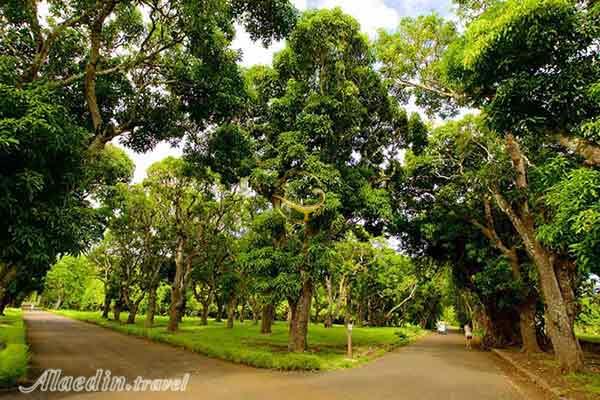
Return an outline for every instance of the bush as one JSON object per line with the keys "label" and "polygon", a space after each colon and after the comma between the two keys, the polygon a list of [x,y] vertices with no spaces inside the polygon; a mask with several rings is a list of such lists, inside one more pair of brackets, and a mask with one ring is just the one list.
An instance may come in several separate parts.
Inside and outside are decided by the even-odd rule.
{"label": "bush", "polygon": [[26,376],[29,357],[28,348],[25,337],[25,326],[22,319],[22,314],[20,310],[6,309],[6,316],[0,316],[0,324],[2,328],[0,331],[0,343],[4,346],[0,353],[0,387],[12,387],[18,382]]}

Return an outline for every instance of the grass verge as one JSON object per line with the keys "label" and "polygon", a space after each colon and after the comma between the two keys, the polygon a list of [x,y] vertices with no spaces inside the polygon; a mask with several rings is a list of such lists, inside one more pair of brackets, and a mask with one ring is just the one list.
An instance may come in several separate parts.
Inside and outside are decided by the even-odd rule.
{"label": "grass verge", "polygon": [[5,309],[5,316],[0,316],[0,387],[4,388],[13,386],[26,377],[29,358],[28,347],[26,343],[26,333],[21,310],[16,309]]}
{"label": "grass verge", "polygon": [[273,326],[271,335],[262,335],[258,326],[247,320],[242,324],[237,321],[233,329],[226,329],[225,324],[212,321],[206,326],[201,326],[197,318],[184,318],[177,333],[171,333],[166,330],[168,317],[156,317],[154,328],[148,329],[143,328],[143,316],[139,317],[135,325],[130,325],[102,319],[99,312],[85,312],[60,310],[55,313],[68,317],[92,323],[124,333],[147,338],[154,341],[176,345],[208,356],[262,368],[289,370],[333,370],[361,365],[380,356],[393,349],[406,344],[423,335],[426,332],[417,327],[354,328],[352,336],[353,342],[354,358],[350,360],[346,356],[346,330],[342,325],[326,329],[320,325],[311,324],[308,333],[309,348],[307,352],[301,354],[287,353],[288,326],[286,322],[276,322]]}

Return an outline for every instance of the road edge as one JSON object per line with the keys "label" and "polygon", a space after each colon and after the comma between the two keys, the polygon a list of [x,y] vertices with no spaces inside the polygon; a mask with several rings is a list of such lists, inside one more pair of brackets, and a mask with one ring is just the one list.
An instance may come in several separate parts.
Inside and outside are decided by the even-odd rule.
{"label": "road edge", "polygon": [[546,380],[539,376],[529,371],[525,368],[520,365],[515,361],[505,352],[499,349],[491,349],[492,354],[493,353],[502,360],[507,363],[511,366],[518,372],[529,380],[536,385],[552,396],[552,400],[570,400],[569,397],[562,394],[557,390],[552,387]]}

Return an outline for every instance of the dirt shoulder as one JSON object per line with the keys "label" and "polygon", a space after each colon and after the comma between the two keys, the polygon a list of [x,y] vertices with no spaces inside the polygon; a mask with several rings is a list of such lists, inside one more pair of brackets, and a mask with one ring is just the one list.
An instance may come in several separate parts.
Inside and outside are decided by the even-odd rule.
{"label": "dirt shoulder", "polygon": [[517,349],[506,349],[498,351],[502,357],[507,359],[508,363],[514,363],[518,369],[525,372],[514,371],[516,376],[528,374],[533,377],[524,379],[534,379],[538,381],[539,386],[548,387],[544,391],[548,392],[555,398],[565,398],[573,400],[600,400],[600,354],[593,352],[585,352],[586,366],[583,373],[564,375],[560,373],[557,363],[552,355],[547,353],[534,354],[530,355],[521,352]]}

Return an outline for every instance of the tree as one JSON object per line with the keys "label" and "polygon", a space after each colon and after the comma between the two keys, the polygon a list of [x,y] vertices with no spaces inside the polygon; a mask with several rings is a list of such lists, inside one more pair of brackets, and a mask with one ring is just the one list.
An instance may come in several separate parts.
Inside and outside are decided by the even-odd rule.
{"label": "tree", "polygon": [[[2,278],[0,292],[3,297],[8,293],[4,288],[18,276],[27,278],[18,281],[26,285],[40,280],[54,263],[59,254],[76,254],[85,249],[102,234],[106,221],[106,208],[92,208],[92,199],[101,200],[110,186],[129,179],[133,171],[133,164],[121,150],[110,147],[90,158],[86,158],[88,132],[76,124],[66,108],[62,106],[55,95],[43,89],[19,89],[0,82],[0,136],[5,145],[0,147],[0,185],[4,188],[0,197],[0,215],[6,227],[0,234],[0,274]],[[1,299],[0,303],[6,303],[6,299]]]}
{"label": "tree", "polygon": [[211,254],[209,249],[224,231],[235,228],[237,224],[236,209],[235,204],[240,200],[235,193],[226,191],[218,185],[217,177],[213,174],[193,176],[188,164],[183,160],[170,157],[151,166],[144,184],[148,189],[150,197],[155,199],[158,210],[158,217],[165,228],[164,236],[170,239],[167,244],[168,251],[173,255],[175,266],[175,273],[172,283],[169,328],[170,332],[176,330],[183,311],[184,297],[191,284],[195,264],[204,262]]}
{"label": "tree", "polygon": [[230,117],[232,112],[243,100],[243,85],[236,62],[239,54],[228,48],[235,34],[234,23],[238,22],[248,31],[253,39],[268,43],[272,38],[282,39],[294,24],[297,12],[287,0],[254,1],[250,0],[173,1],[111,0],[77,2],[63,1],[51,2],[46,18],[40,16],[40,1],[4,2],[0,9],[2,36],[3,71],[10,71],[11,83],[16,86],[45,86],[63,96],[62,103],[94,134],[87,140],[91,149],[100,149],[113,138],[121,136],[132,147],[139,150],[150,148],[160,140],[181,137],[185,134]]}
{"label": "tree", "polygon": [[302,15],[290,37],[286,48],[277,55],[273,68],[255,68],[247,74],[251,103],[246,111],[248,115],[237,126],[227,125],[215,130],[206,142],[193,143],[188,152],[192,157],[219,172],[222,165],[233,166],[227,170],[235,181],[241,175],[249,175],[252,189],[270,201],[275,213],[283,213],[286,222],[271,246],[274,253],[284,252],[295,270],[291,276],[284,270],[283,275],[291,279],[286,295],[291,312],[289,350],[303,352],[307,345],[306,337],[315,281],[320,279],[328,263],[331,241],[360,220],[372,231],[381,231],[389,214],[388,198],[378,179],[379,165],[384,162],[388,149],[393,155],[400,144],[407,125],[406,116],[389,97],[387,88],[378,76],[367,39],[362,35],[356,21],[336,10],[310,11]]}
{"label": "tree", "polygon": [[45,283],[43,295],[44,301],[56,309],[63,307],[71,309],[83,309],[86,291],[92,285],[95,278],[92,266],[88,259],[84,256],[77,257],[69,256],[65,256],[60,259],[48,272],[45,278]]}
{"label": "tree", "polygon": [[[494,258],[502,256],[511,268],[513,276],[508,283],[517,294],[514,305],[518,310],[521,338],[524,350],[531,352],[539,351],[536,336],[535,318],[537,298],[534,283],[525,278],[529,275],[524,265],[522,243],[517,233],[500,210],[495,207],[489,191],[492,186],[499,185],[510,170],[509,161],[502,158],[502,143],[494,134],[485,128],[481,117],[467,116],[461,120],[440,125],[430,136],[428,145],[419,155],[407,154],[406,166],[393,186],[397,192],[399,203],[399,217],[404,220],[398,230],[403,230],[407,223],[418,227],[414,234],[417,238],[421,235],[427,235],[427,242],[451,242],[459,240],[469,243],[470,249],[481,248],[481,253]],[[454,256],[430,251],[429,255],[443,262],[450,260],[456,265],[469,269],[470,273],[454,275],[470,282],[465,286],[483,295],[482,289],[469,277],[478,270],[482,271],[487,268],[475,259],[465,264],[460,258],[452,260]],[[501,345],[514,340],[509,329],[496,330],[493,326],[489,326],[490,337],[486,338],[487,343]],[[489,314],[501,316],[493,310],[508,309],[504,305],[500,307],[487,290],[487,299],[481,299]],[[430,230],[438,230],[435,240],[431,233],[419,232],[419,229]],[[417,246],[427,246],[422,242],[416,241]],[[468,223],[474,230],[463,226]],[[460,246],[453,251],[460,253]]]}
{"label": "tree", "polygon": [[161,278],[161,269],[164,265],[169,250],[166,245],[165,228],[161,226],[161,217],[158,206],[148,190],[141,185],[119,185],[111,200],[114,215],[109,224],[109,243],[113,248],[112,252],[116,257],[116,265],[114,271],[119,282],[122,297],[129,309],[128,323],[134,323],[140,303],[148,296],[148,308],[146,325],[151,326],[153,322],[156,299],[156,291]]}
{"label": "tree", "polygon": [[[140,151],[151,148],[160,141],[200,133],[206,126],[230,119],[244,101],[243,79],[236,64],[239,55],[229,47],[234,35],[234,22],[240,22],[256,40],[282,39],[296,20],[296,11],[287,0],[254,1],[250,0],[168,1],[163,0],[53,1],[48,4],[48,16],[41,15],[41,1],[33,0],[22,2],[3,2],[0,8],[0,89],[2,93],[0,147],[3,187],[7,188],[2,197],[2,217],[10,227],[2,238],[3,253],[0,268],[6,286],[15,275],[28,274],[34,280],[43,276],[58,254],[75,253],[89,247],[92,241],[101,236],[103,215],[90,207],[88,195],[103,181],[94,175],[103,167],[133,167],[126,162],[102,162],[114,156],[124,157],[115,149],[105,150],[106,144],[118,137],[131,148]],[[8,292],[2,287],[0,295]]]}
{"label": "tree", "polygon": [[[499,183],[489,191],[497,207],[507,216],[524,245],[524,249],[536,267],[546,307],[546,323],[558,360],[565,371],[578,370],[582,365],[582,356],[572,328],[575,313],[574,286],[576,271],[575,265],[568,254],[549,250],[539,240],[539,221],[545,221],[547,216],[534,206],[543,191],[533,185],[537,171],[532,166],[547,162],[559,153],[569,157],[579,155],[587,165],[594,165],[598,146],[593,142],[594,116],[598,114],[598,105],[593,95],[598,79],[598,67],[594,60],[598,49],[592,44],[598,34],[598,6],[584,1],[581,8],[568,1],[532,1],[521,2],[511,1],[485,4],[485,11],[470,22],[464,34],[446,46],[442,56],[434,61],[439,68],[435,83],[447,89],[448,101],[479,108],[483,111],[486,123],[504,142],[503,153],[510,159],[512,181]],[[400,35],[397,40],[411,40]],[[386,70],[393,71],[393,64]]]}

